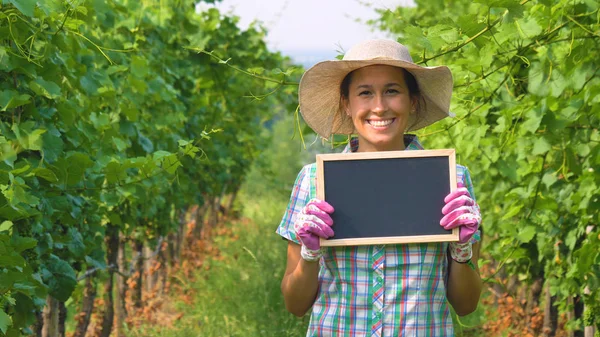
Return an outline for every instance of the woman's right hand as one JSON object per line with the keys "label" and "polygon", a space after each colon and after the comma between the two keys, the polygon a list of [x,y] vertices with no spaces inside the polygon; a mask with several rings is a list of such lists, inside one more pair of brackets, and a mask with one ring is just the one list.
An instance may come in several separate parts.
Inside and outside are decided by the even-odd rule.
{"label": "woman's right hand", "polygon": [[301,255],[304,260],[309,261],[318,261],[322,255],[320,243],[320,238],[327,239],[335,235],[332,229],[333,221],[330,214],[334,212],[334,208],[330,204],[325,201],[315,199],[311,199],[298,215],[294,225],[294,231],[301,244]]}

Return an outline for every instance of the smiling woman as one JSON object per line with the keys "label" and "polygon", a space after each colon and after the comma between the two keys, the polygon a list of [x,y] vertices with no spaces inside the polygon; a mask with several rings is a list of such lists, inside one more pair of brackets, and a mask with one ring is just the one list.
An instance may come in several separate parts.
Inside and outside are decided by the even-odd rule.
{"label": "smiling woman", "polygon": [[[327,201],[316,199],[316,164],[309,164],[301,170],[296,180],[288,207],[277,230],[288,242],[286,271],[281,286],[287,309],[295,315],[302,316],[313,307],[307,336],[367,335],[372,336],[455,336],[448,303],[462,316],[476,309],[481,289],[481,280],[477,267],[479,232],[480,216],[468,170],[464,166],[456,165],[458,188],[444,199],[445,205],[440,211],[440,226],[446,229],[459,228],[459,242],[322,247],[319,240],[332,238],[336,227],[330,215],[336,210]],[[307,71],[302,78],[299,89],[300,110],[307,124],[324,139],[336,134],[355,135],[343,152],[364,152],[423,149],[416,136],[404,133],[424,127],[448,116],[453,83],[448,67],[422,67],[414,64],[406,47],[394,41],[384,40],[371,40],[359,44],[348,51],[342,60],[321,62]]]}

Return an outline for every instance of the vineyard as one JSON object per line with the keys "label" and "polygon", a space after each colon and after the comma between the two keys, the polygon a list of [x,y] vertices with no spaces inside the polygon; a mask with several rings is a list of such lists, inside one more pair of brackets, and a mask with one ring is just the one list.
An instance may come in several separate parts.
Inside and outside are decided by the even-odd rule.
{"label": "vineyard", "polygon": [[[285,263],[285,244],[274,234],[298,169],[318,152],[330,151],[345,139],[336,138],[323,145],[298,117],[297,85],[303,71],[286,56],[266,48],[264,28],[255,23],[245,30],[238,28],[238,18],[211,8],[197,10],[197,1],[173,0],[64,1],[60,0],[0,0],[0,336],[165,336],[232,335],[299,336],[305,334],[307,321],[286,313],[278,290]],[[600,3],[594,0],[488,0],[466,1],[418,0],[415,7],[380,10],[370,27],[390,34],[409,47],[417,64],[450,66],[454,76],[453,111],[456,116],[417,132],[426,148],[456,148],[459,162],[470,168],[483,217],[482,277],[487,286],[479,309],[470,316],[454,319],[460,336],[600,336],[600,12]],[[170,332],[153,330],[156,325],[166,325]]]}

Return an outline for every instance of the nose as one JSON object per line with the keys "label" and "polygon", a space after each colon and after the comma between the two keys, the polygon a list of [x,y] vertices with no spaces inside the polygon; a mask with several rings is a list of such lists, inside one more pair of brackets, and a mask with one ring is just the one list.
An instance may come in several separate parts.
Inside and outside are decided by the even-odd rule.
{"label": "nose", "polygon": [[374,98],[372,107],[372,111],[377,114],[380,114],[386,111],[387,108],[385,100],[383,96],[384,95],[376,95]]}

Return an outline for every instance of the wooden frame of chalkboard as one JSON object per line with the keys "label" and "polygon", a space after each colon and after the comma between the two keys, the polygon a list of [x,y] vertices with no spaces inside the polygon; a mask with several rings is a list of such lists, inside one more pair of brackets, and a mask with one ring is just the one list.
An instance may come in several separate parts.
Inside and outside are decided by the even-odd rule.
{"label": "wooden frame of chalkboard", "polygon": [[455,149],[444,149],[442,150],[392,151],[353,153],[323,154],[317,155],[317,197],[330,203],[335,209],[333,215],[335,236],[326,240],[321,239],[321,246],[337,246],[439,242],[459,241],[459,231],[457,227],[451,231],[445,230],[439,225],[445,196],[457,188]]}

